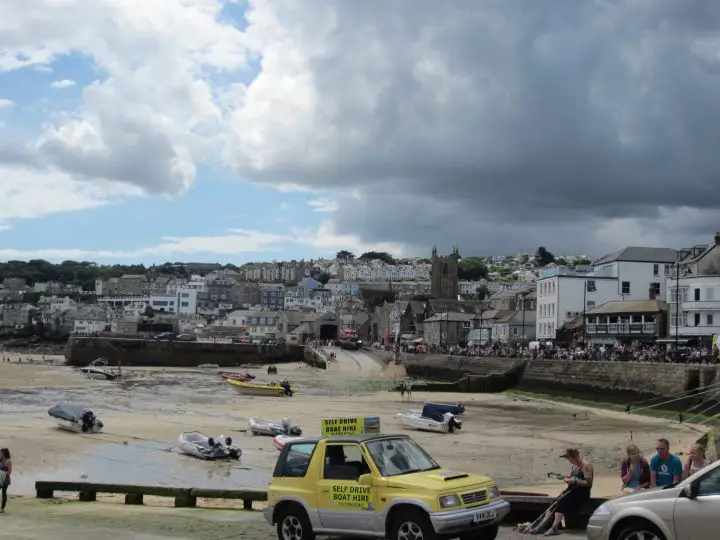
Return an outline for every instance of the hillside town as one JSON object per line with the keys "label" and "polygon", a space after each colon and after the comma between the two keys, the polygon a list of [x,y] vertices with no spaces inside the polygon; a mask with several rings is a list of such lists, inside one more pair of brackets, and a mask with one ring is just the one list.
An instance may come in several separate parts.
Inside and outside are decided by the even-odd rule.
{"label": "hillside town", "polygon": [[252,263],[239,267],[183,267],[181,272],[163,274],[163,269],[95,279],[92,290],[72,283],[34,281],[18,276],[4,276],[0,293],[0,331],[7,336],[25,332],[49,335],[150,334],[166,333],[186,339],[227,339],[258,343],[285,340],[301,344],[310,339],[334,339],[340,329],[352,329],[368,345],[414,351],[494,347],[527,348],[534,344],[594,347],[685,345],[713,348],[720,327],[720,232],[709,243],[684,249],[628,247],[592,260],[584,255],[556,257],[542,247],[534,254],[462,258],[457,247],[444,256],[434,247],[429,258],[396,261],[387,253],[369,253],[358,258],[344,250],[333,259]]}

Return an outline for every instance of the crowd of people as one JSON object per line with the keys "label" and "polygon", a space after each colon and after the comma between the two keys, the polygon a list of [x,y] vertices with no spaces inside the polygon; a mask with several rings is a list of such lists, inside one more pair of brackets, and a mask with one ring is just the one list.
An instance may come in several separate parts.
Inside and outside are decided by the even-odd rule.
{"label": "crowd of people", "polygon": [[[660,488],[674,485],[684,480],[710,465],[711,461],[707,459],[704,446],[696,443],[689,449],[688,458],[683,462],[679,456],[670,452],[670,443],[666,438],[660,438],[656,445],[656,452],[649,460],[645,458],[639,448],[634,444],[627,445],[626,456],[622,459],[619,468],[621,494],[631,494],[645,489]],[[594,465],[583,457],[577,448],[569,448],[560,456],[567,460],[570,466],[570,472],[562,478],[566,485],[565,489],[539,520],[519,526],[522,532],[552,536],[559,534],[559,530],[566,517],[582,510],[583,505],[590,500],[595,472]]]}
{"label": "crowd of people", "polygon": [[432,345],[428,347],[428,354],[443,354],[471,358],[518,358],[537,359],[610,361],[627,362],[672,362],[706,364],[716,364],[720,359],[720,353],[717,347],[710,348],[703,346],[687,347],[676,350],[653,344],[642,344],[609,346],[599,345],[586,347],[578,346],[570,347],[543,345],[534,347],[493,343],[485,346],[455,345]]}

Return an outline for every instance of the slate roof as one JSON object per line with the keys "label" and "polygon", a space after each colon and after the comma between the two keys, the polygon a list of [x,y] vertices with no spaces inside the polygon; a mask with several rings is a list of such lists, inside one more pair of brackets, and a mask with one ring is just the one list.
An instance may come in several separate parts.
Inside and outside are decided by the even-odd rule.
{"label": "slate roof", "polygon": [[605,264],[618,261],[633,262],[664,263],[676,263],[677,251],[669,248],[638,247],[630,246],[623,249],[600,258],[593,262],[594,266]]}
{"label": "slate roof", "polygon": [[607,302],[587,311],[587,315],[612,314],[645,313],[658,313],[663,311],[667,311],[667,306],[666,302],[658,300],[640,300],[638,301],[613,301]]}

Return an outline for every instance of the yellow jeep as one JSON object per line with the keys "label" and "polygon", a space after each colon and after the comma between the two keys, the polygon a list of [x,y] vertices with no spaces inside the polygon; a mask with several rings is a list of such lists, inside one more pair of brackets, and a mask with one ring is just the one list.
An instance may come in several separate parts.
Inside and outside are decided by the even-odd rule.
{"label": "yellow jeep", "polygon": [[278,540],[313,540],[316,534],[378,537],[396,540],[434,540],[445,537],[459,537],[464,540],[494,540],[498,533],[499,523],[509,512],[510,504],[502,499],[495,483],[488,477],[451,471],[443,468],[413,439],[404,435],[363,435],[326,438],[306,438],[286,443],[279,457],[268,492],[268,507],[263,511],[268,524],[276,525]]}

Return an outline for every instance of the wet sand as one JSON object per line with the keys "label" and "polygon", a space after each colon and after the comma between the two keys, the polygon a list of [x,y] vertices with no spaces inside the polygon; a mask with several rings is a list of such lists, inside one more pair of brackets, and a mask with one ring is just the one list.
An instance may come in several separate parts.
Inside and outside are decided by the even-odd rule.
{"label": "wet sand", "polygon": [[[384,433],[411,433],[442,465],[492,476],[501,487],[556,494],[563,488],[557,480],[548,481],[547,472],[567,472],[567,463],[558,456],[566,446],[578,446],[597,466],[595,494],[613,496],[619,492],[618,462],[631,439],[649,455],[658,436],[669,438],[674,450],[684,450],[701,435],[689,427],[663,420],[575,405],[516,398],[508,395],[415,393],[409,402],[386,390],[393,386],[392,377],[400,374],[398,366],[365,369],[366,359],[353,363],[345,362],[326,371],[298,365],[279,365],[278,378],[287,377],[301,389],[293,398],[248,397],[238,394],[217,376],[217,370],[125,368],[122,383],[86,380],[76,369],[62,366],[0,364],[0,446],[11,447],[15,471],[11,494],[32,494],[35,480],[60,480],[226,488],[267,485],[277,454],[269,437],[254,437],[247,432],[247,418],[256,417],[279,422],[285,415],[303,428],[306,435],[320,435],[320,419],[337,416],[380,416]],[[394,419],[395,412],[421,408],[424,400],[454,402],[460,399],[467,405],[462,431],[449,435],[404,430]],[[174,447],[180,432],[198,430],[210,436],[229,435],[243,451],[241,462],[205,462],[175,452]],[[73,434],[55,428],[47,414],[47,408],[63,401],[88,403],[107,427],[98,435]],[[259,380],[270,380],[263,369],[254,369]]]}

